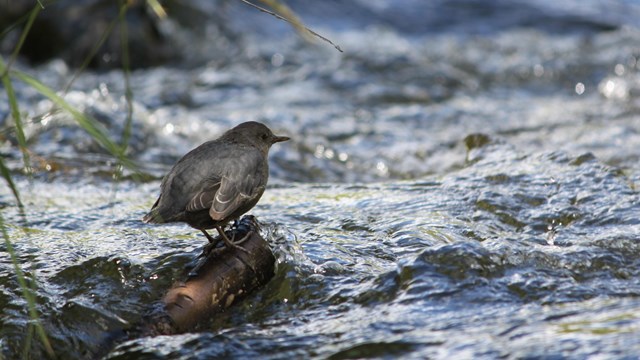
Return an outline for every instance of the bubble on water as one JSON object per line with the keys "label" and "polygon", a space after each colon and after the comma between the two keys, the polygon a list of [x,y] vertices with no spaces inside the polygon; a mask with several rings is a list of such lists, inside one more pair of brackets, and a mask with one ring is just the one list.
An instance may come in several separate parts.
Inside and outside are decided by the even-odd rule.
{"label": "bubble on water", "polygon": [[284,57],[282,54],[278,53],[275,54],[271,56],[271,64],[275,67],[279,67],[283,65],[284,61]]}
{"label": "bubble on water", "polygon": [[533,68],[533,72],[536,77],[542,77],[544,74],[544,67],[540,64],[535,64]]}
{"label": "bubble on water", "polygon": [[606,78],[598,85],[598,89],[601,94],[607,98],[612,99],[624,99],[628,98],[629,92],[628,85],[626,81],[622,79],[618,78]]}
{"label": "bubble on water", "polygon": [[109,91],[107,84],[105,82],[101,82],[99,86],[99,91],[102,96],[108,96],[110,92]]}
{"label": "bubble on water", "polygon": [[376,165],[376,168],[378,172],[382,175],[386,175],[388,174],[389,170],[388,166],[382,161],[378,161]]}
{"label": "bubble on water", "polygon": [[324,153],[324,157],[328,159],[333,159],[335,154],[334,150],[330,149],[327,149]]}

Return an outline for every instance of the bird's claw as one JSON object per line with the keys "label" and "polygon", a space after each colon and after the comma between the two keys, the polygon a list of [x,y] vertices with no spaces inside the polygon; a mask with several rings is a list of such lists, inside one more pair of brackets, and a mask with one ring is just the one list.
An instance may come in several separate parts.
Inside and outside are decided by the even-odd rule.
{"label": "bird's claw", "polygon": [[[237,242],[234,241],[229,239],[226,235],[224,231],[222,231],[218,230],[227,248],[231,248],[236,249],[243,252],[249,255],[249,251],[240,246],[239,245],[247,239],[249,234],[248,234]],[[232,238],[235,238],[235,233],[234,231]]]}

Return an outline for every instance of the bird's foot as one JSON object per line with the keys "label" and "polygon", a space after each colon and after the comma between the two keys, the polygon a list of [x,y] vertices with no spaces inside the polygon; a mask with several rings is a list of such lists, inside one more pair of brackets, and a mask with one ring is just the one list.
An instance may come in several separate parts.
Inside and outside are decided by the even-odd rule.
{"label": "bird's foot", "polygon": [[211,255],[212,252],[219,252],[222,248],[217,246],[219,242],[220,241],[215,241],[217,242],[210,242],[206,244],[203,248],[202,253],[197,257],[200,258],[205,258]]}
{"label": "bird's foot", "polygon": [[237,244],[230,241],[231,242],[225,243],[226,247],[236,249],[247,254],[249,254],[249,251],[242,247]]}
{"label": "bird's foot", "polygon": [[236,245],[242,244],[242,243],[249,239],[252,233],[251,231],[250,231],[246,233],[245,236],[240,239],[236,241],[235,239],[235,235],[234,238],[234,239],[230,240]]}
{"label": "bird's foot", "polygon": [[203,234],[205,235],[209,242],[205,245],[202,252],[198,257],[208,257],[212,251],[216,249],[217,248],[220,241],[220,239],[218,238],[213,238],[206,230],[202,229],[200,229]]}
{"label": "bird's foot", "polygon": [[[229,239],[221,228],[217,228],[227,248],[231,248],[236,249],[243,252],[249,255],[249,251],[238,245],[247,239],[247,235],[238,242],[235,242]],[[235,238],[235,232],[233,237]]]}

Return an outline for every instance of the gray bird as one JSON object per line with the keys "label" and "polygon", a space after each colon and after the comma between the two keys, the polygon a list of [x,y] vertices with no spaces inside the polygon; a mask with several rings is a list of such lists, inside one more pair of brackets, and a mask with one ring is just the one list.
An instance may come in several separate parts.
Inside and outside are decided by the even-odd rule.
{"label": "gray bird", "polygon": [[141,219],[146,223],[184,222],[196,229],[201,230],[210,242],[210,248],[215,247],[215,240],[207,233],[206,229],[216,228],[227,246],[244,250],[234,242],[225,235],[224,228],[230,221],[235,220],[255,206],[264,192],[269,175],[268,162],[268,151],[274,143],[289,140],[286,136],[275,136],[269,128],[258,122],[245,122],[229,130],[216,140],[206,142],[189,152],[176,163],[167,175],[163,178],[160,195],[148,214]]}

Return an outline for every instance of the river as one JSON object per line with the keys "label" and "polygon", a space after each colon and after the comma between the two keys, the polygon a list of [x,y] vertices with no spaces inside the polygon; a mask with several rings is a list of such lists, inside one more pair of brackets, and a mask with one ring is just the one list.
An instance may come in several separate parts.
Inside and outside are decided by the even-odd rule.
{"label": "river", "polygon": [[[238,2],[227,2],[223,15],[241,36],[238,44],[222,46],[210,31],[176,39],[194,58],[184,64],[134,70],[131,75],[134,110],[129,154],[147,176],[138,178],[126,170],[117,182],[111,179],[116,163],[63,112],[49,113],[52,103],[24,84],[15,83],[36,170],[32,176],[21,175],[22,156],[8,134],[0,148],[26,207],[21,213],[8,186],[0,185],[0,208],[19,261],[34,287],[41,321],[59,358],[160,359],[262,358],[267,359],[433,358],[438,359],[583,359],[636,358],[640,352],[640,233],[638,190],[640,171],[640,4],[633,1],[452,1],[355,1],[289,2],[306,24],[339,45],[343,54],[325,42],[305,43],[287,24]],[[275,277],[265,286],[193,332],[179,335],[135,338],[102,349],[112,332],[133,325],[179,276],[207,242],[200,233],[184,225],[152,226],[139,221],[155,200],[162,175],[187,151],[248,119],[260,121],[293,140],[272,147],[270,186],[252,212],[263,225],[262,235],[271,243],[278,259]],[[87,70],[78,77],[65,99],[103,123],[114,139],[120,139],[126,123],[127,105],[122,71]],[[5,244],[0,247],[0,354],[10,359],[22,354],[29,317]],[[58,59],[35,66],[19,60],[14,66],[61,90],[74,71]],[[0,100],[0,126],[9,126],[9,104]],[[36,337],[29,351],[35,359],[44,355]],[[195,3],[206,13],[219,10],[203,0]]]}

